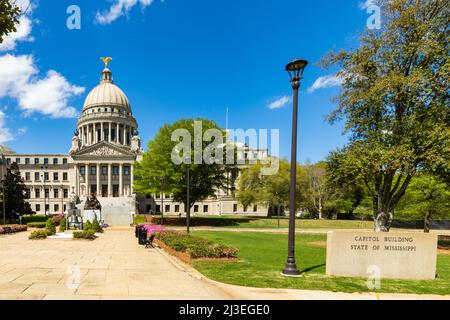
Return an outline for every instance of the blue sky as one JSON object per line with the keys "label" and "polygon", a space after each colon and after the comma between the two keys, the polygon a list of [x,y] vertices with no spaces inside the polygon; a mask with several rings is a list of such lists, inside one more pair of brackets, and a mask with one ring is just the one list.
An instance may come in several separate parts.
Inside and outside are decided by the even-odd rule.
{"label": "blue sky", "polygon": [[[76,124],[76,114],[81,110],[85,96],[98,82],[103,65],[98,57],[109,56],[114,58],[110,65],[116,83],[129,96],[144,146],[153,137],[161,125],[185,117],[206,117],[225,127],[226,108],[229,108],[229,128],[280,129],[280,155],[289,157],[292,107],[286,97],[291,95],[291,89],[283,66],[293,58],[302,57],[312,62],[305,71],[300,98],[299,129],[299,158],[300,162],[323,160],[331,150],[347,142],[340,125],[330,126],[323,118],[334,108],[332,97],[340,91],[331,77],[334,70],[323,70],[315,64],[330,50],[351,49],[357,46],[357,33],[363,31],[368,15],[361,7],[360,1],[252,0],[231,1],[219,0],[113,0],[31,1],[32,5],[23,19],[20,31],[0,47],[0,142],[21,153],[67,153]],[[69,30],[66,25],[68,6],[75,4],[81,9],[81,30]],[[30,0],[21,0],[25,5]]]}

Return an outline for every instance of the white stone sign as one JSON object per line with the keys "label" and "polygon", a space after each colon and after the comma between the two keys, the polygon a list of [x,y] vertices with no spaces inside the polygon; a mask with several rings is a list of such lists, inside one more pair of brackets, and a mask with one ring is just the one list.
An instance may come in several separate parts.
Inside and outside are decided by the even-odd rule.
{"label": "white stone sign", "polygon": [[437,235],[435,234],[397,232],[381,233],[361,231],[329,231],[327,237],[327,247],[326,274],[334,276],[343,276],[366,277],[370,276],[370,272],[375,266],[379,271],[381,279],[385,278],[396,279],[434,279],[436,272],[437,246]]}

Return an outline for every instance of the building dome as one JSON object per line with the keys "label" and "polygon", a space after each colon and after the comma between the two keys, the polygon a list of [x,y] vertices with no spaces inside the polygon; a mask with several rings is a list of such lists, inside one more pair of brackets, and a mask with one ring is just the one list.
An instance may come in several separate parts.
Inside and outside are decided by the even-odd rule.
{"label": "building dome", "polygon": [[116,107],[122,109],[127,112],[131,113],[131,109],[129,101],[127,97],[123,91],[117,86],[113,83],[111,71],[107,68],[105,68],[102,73],[102,77],[99,85],[92,89],[86,98],[83,107],[83,112],[91,108],[98,107]]}

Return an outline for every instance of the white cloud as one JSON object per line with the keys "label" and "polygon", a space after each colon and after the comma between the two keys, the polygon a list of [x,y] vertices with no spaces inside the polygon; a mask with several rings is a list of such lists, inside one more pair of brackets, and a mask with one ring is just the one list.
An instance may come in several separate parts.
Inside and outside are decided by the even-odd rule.
{"label": "white cloud", "polygon": [[364,2],[360,2],[359,5],[358,5],[361,10],[365,10],[369,7],[376,4],[376,0],[365,0]]}
{"label": "white cloud", "polygon": [[129,13],[132,8],[139,3],[143,9],[144,8],[152,4],[154,0],[114,0],[114,2],[111,6],[107,11],[97,12],[95,19],[98,23],[103,25],[110,24],[120,17],[124,15]]}
{"label": "white cloud", "polygon": [[25,134],[28,130],[28,128],[26,127],[22,127],[18,129],[17,135],[21,135]]}
{"label": "white cloud", "polygon": [[75,108],[69,105],[69,99],[84,92],[84,88],[70,84],[62,75],[53,70],[48,71],[44,78],[38,78],[39,71],[35,65],[32,55],[24,55],[16,56],[7,54],[0,57],[0,97],[8,96],[17,100],[19,108],[22,110],[25,116],[29,116],[34,113],[40,113],[53,118],[68,118],[77,116],[77,112]]}
{"label": "white cloud", "polygon": [[308,87],[308,92],[311,93],[319,89],[328,88],[338,86],[342,84],[342,78],[336,75],[328,75],[326,76],[322,76],[317,79],[309,89]]}
{"label": "white cloud", "polygon": [[5,114],[4,112],[0,110],[0,144],[13,140],[14,138],[9,129],[5,127]]}
{"label": "white cloud", "polygon": [[269,103],[268,108],[272,110],[277,109],[279,109],[290,103],[291,99],[290,96],[284,96],[279,98]]}
{"label": "white cloud", "polygon": [[32,24],[31,15],[33,8],[32,3],[28,0],[19,0],[15,3],[21,8],[22,14],[19,18],[19,22],[16,26],[16,32],[14,32],[5,37],[3,41],[0,45],[0,51],[7,51],[16,49],[17,42],[22,41],[27,41],[29,42],[34,40],[31,35],[32,29]]}

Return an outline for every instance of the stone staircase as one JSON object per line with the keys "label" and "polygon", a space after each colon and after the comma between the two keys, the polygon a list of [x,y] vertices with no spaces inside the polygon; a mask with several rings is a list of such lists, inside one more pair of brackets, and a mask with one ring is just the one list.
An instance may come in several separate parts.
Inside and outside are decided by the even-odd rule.
{"label": "stone staircase", "polygon": [[[113,197],[105,198],[99,197],[98,199],[102,207],[101,215],[104,222],[110,226],[129,226],[132,222],[132,214],[136,214],[136,201],[134,196],[128,197],[112,198]],[[86,197],[80,197],[81,203],[77,205],[77,208],[81,210],[83,217],[84,215],[84,208]]]}

